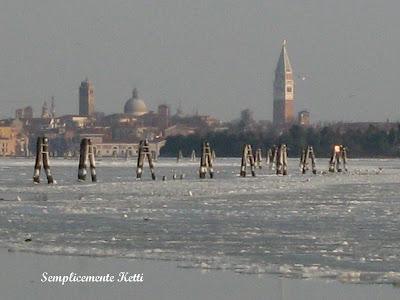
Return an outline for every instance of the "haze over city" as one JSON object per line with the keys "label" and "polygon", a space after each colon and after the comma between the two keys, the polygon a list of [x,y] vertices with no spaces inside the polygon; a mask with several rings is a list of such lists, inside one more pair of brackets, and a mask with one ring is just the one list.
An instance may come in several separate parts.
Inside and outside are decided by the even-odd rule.
{"label": "haze over city", "polygon": [[311,112],[312,120],[383,121],[388,118],[393,121],[400,119],[396,80],[399,63],[400,38],[397,32],[400,24],[397,14],[400,3],[392,0],[378,2],[370,0],[340,1],[210,1],[117,1],[91,0],[41,1],[2,1],[0,36],[3,45],[0,54],[0,105],[1,117],[12,116],[16,108],[32,104],[36,115],[40,114],[41,105],[54,94],[59,114],[77,113],[77,90],[81,81],[87,76],[95,85],[96,109],[107,113],[121,112],[125,102],[131,95],[132,88],[137,87],[151,109],[162,103],[171,104],[173,112],[180,102],[185,111],[192,112],[196,110],[226,120],[238,117],[241,110],[247,107],[255,112],[255,118],[272,120],[273,77],[283,38],[288,40],[288,49],[295,75],[296,85],[295,111],[306,109]]}

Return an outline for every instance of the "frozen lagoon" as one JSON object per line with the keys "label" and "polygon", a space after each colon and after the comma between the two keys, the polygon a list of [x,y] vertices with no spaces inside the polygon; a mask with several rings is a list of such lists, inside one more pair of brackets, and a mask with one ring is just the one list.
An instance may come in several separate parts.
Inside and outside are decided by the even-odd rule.
{"label": "frozen lagoon", "polygon": [[[298,169],[298,160],[290,160],[288,177],[276,176],[264,167],[255,178],[238,178],[240,159],[219,159],[215,164],[216,178],[212,180],[197,180],[198,163],[185,162],[177,164],[174,159],[161,159],[156,165],[156,174],[159,179],[164,175],[170,180],[152,182],[146,169],[142,181],[135,181],[135,161],[99,161],[98,166],[98,184],[77,182],[77,161],[51,160],[51,166],[57,185],[49,186],[45,183],[38,185],[32,184],[33,160],[17,159],[0,159],[0,245],[11,250],[64,255],[106,256],[177,261],[179,268],[220,269],[249,274],[271,273],[290,278],[324,278],[353,283],[381,283],[400,284],[400,210],[398,193],[400,180],[400,160],[349,160],[349,174],[301,175]],[[318,169],[327,171],[328,159],[317,160]],[[185,180],[171,181],[173,170],[179,175],[185,173]],[[24,242],[29,237],[32,242]]]}

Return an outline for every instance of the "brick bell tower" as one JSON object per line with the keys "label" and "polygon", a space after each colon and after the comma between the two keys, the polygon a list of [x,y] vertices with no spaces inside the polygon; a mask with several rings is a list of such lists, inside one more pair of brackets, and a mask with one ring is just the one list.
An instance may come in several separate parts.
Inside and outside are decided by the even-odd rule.
{"label": "brick bell tower", "polygon": [[294,87],[293,70],[287,53],[286,44],[286,40],[284,40],[283,43],[279,59],[276,67],[275,74],[273,96],[273,125],[279,128],[284,128],[294,122]]}

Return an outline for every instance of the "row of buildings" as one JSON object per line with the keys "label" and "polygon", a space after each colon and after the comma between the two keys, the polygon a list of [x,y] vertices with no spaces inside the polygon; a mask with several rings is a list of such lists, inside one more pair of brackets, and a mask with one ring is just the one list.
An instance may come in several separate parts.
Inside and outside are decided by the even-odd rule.
{"label": "row of buildings", "polygon": [[[36,136],[45,135],[49,138],[51,151],[57,156],[75,156],[78,152],[80,138],[90,137],[96,146],[96,155],[101,156],[134,156],[137,151],[137,145],[140,140],[145,138],[149,140],[152,151],[157,155],[169,136],[180,135],[186,135],[213,130],[219,130],[223,127],[217,119],[206,115],[185,115],[179,108],[175,115],[171,115],[169,106],[165,104],[159,105],[155,111],[149,109],[145,101],[139,97],[137,89],[133,89],[131,97],[127,99],[120,113],[106,115],[95,110],[95,92],[93,83],[86,78],[79,86],[79,112],[75,115],[56,115],[55,101],[52,97],[50,104],[44,102],[40,116],[35,118],[32,107],[18,108],[13,119],[0,120],[0,156],[24,156],[31,155],[35,148]],[[275,73],[273,100],[273,126],[283,130],[295,123],[305,126],[310,126],[310,115],[308,111],[300,111],[296,121],[294,108],[295,90],[294,74],[289,58],[285,41],[282,46]]]}
{"label": "row of buildings", "polygon": [[139,98],[137,89],[133,89],[131,97],[125,103],[120,113],[107,115],[95,111],[95,101],[94,86],[92,82],[87,79],[82,81],[79,90],[79,113],[75,115],[56,115],[54,98],[52,97],[50,107],[45,101],[39,117],[34,116],[33,110],[30,106],[16,110],[14,119],[0,120],[0,156],[29,156],[33,154],[37,136],[46,135],[49,139],[51,152],[55,156],[74,156],[78,154],[80,140],[85,137],[92,139],[98,156],[110,156],[117,157],[135,156],[137,152],[137,146],[140,140],[147,138],[150,142],[150,148],[154,155],[158,155],[168,136],[179,135],[187,135],[202,131],[207,131],[219,126],[220,122],[211,116],[199,115],[185,115],[179,109],[176,114],[171,115],[169,106],[165,104],[159,105],[156,111],[149,110],[145,101]]}

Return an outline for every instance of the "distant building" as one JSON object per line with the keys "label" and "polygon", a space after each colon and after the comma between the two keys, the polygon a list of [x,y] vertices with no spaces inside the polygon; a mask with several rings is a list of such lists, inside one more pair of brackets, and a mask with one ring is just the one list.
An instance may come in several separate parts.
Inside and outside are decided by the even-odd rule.
{"label": "distant building", "polygon": [[26,106],[28,107],[17,109],[15,112],[15,118],[18,119],[32,119],[33,117],[33,110],[31,106]]}
{"label": "distant building", "polygon": [[32,119],[33,117],[33,110],[31,106],[28,106],[24,108],[23,111],[23,115],[25,119]]}
{"label": "distant building", "polygon": [[145,103],[144,100],[138,98],[138,92],[136,88],[132,90],[132,98],[129,98],[126,102],[124,106],[124,113],[127,114],[132,115],[136,117],[142,116],[148,113],[149,112]]}
{"label": "distant building", "polygon": [[48,106],[47,102],[46,101],[43,103],[42,110],[41,118],[51,118],[51,116]]}
{"label": "distant building", "polygon": [[276,68],[275,73],[273,96],[273,122],[274,126],[282,128],[282,127],[286,127],[291,124],[294,120],[294,85],[293,72],[287,52],[286,47],[286,39],[283,43],[279,59]]}
{"label": "distant building", "polygon": [[94,103],[95,99],[94,92],[94,88],[93,83],[92,83],[87,79],[84,81],[82,81],[79,90],[79,116],[92,116],[94,113]]}
{"label": "distant building", "polygon": [[[102,157],[130,157],[137,156],[138,153],[139,143],[121,143],[115,142],[117,143],[108,143],[94,144],[94,150],[97,156]],[[157,142],[149,142],[149,149],[151,153],[152,153],[154,157],[158,157],[160,153],[160,149],[165,145],[166,141],[162,140]]]}
{"label": "distant building", "polygon": [[16,136],[12,127],[8,126],[3,126],[1,127],[0,128],[0,155],[3,156],[12,156],[16,154],[16,150],[17,142]]}
{"label": "distant building", "polygon": [[307,127],[310,126],[310,113],[308,111],[304,110],[305,111],[300,111],[298,114],[298,123],[299,125]]}
{"label": "distant building", "polygon": [[169,127],[170,117],[170,110],[168,105],[163,104],[158,106],[158,128],[162,130],[163,130]]}

